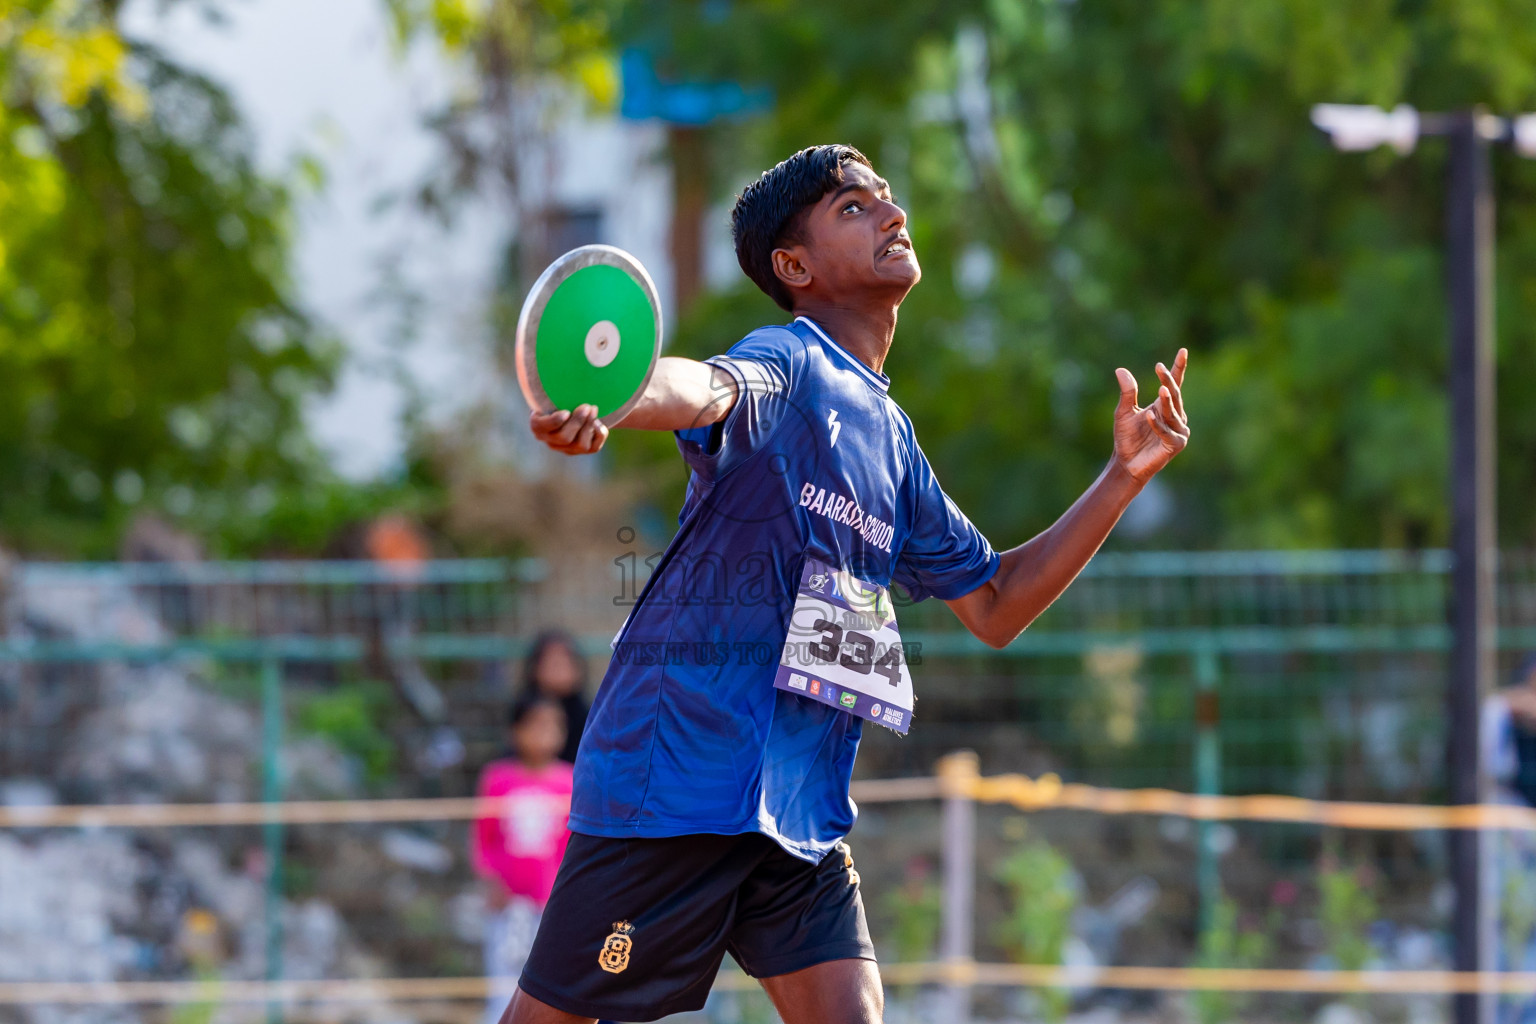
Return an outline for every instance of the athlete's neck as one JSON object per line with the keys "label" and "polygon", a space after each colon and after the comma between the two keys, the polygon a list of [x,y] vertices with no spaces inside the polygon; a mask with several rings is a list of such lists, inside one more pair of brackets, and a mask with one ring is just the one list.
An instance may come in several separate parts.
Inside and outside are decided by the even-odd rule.
{"label": "athlete's neck", "polygon": [[898,307],[894,305],[875,308],[856,308],[813,299],[796,305],[795,314],[805,316],[814,321],[838,344],[876,372],[881,372],[893,340],[898,317]]}

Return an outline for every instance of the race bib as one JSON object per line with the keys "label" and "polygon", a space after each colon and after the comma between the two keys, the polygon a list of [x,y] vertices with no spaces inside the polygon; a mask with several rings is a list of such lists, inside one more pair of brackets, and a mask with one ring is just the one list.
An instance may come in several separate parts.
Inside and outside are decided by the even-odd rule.
{"label": "race bib", "polygon": [[913,688],[889,592],[884,588],[873,586],[814,558],[807,558],[780,664],[775,677],[774,688],[825,703],[905,735],[908,731],[913,709]]}

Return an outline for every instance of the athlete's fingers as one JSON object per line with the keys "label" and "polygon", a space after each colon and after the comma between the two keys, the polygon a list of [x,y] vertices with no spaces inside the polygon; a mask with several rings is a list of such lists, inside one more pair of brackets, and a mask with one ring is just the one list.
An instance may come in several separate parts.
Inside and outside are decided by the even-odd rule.
{"label": "athlete's fingers", "polygon": [[1159,362],[1156,367],[1156,372],[1164,384],[1163,392],[1171,393],[1173,408],[1181,419],[1187,419],[1182,400],[1182,395],[1177,381],[1172,373],[1163,363]]}
{"label": "athlete's fingers", "polygon": [[1116,412],[1117,416],[1125,412],[1135,411],[1138,389],[1136,380],[1128,369],[1122,367],[1115,370],[1121,393]]}
{"label": "athlete's fingers", "polygon": [[1155,413],[1154,428],[1166,441],[1177,437],[1180,445],[1188,439],[1188,428],[1173,412],[1165,396],[1160,396],[1158,400],[1148,407],[1148,411]]}
{"label": "athlete's fingers", "polygon": [[589,454],[596,451],[601,444],[599,437],[599,432],[606,434],[606,430],[594,414],[582,427],[567,453],[572,455]]}
{"label": "athlete's fingers", "polygon": [[1161,415],[1169,426],[1181,432],[1187,432],[1187,422],[1178,406],[1174,395],[1166,385],[1159,388],[1159,395],[1156,403]]}
{"label": "athlete's fingers", "polygon": [[1173,366],[1173,374],[1175,383],[1180,389],[1183,383],[1188,361],[1188,352],[1187,348],[1181,347],[1176,355]]}
{"label": "athlete's fingers", "polygon": [[542,437],[546,444],[557,447],[569,443],[569,437],[579,425],[579,407],[569,410],[557,411],[549,414],[543,421],[544,430]]}
{"label": "athlete's fingers", "polygon": [[572,410],[569,417],[554,436],[560,447],[565,448],[573,446],[582,430],[595,418],[595,407],[583,404]]}
{"label": "athlete's fingers", "polygon": [[1168,428],[1186,439],[1189,434],[1189,423],[1174,406],[1174,400],[1167,392],[1167,388],[1163,388],[1163,392],[1158,398],[1158,403],[1163,421]]}
{"label": "athlete's fingers", "polygon": [[554,449],[562,454],[570,456],[585,454],[581,434],[584,427],[579,427],[573,437],[569,441],[565,441],[552,445]]}
{"label": "athlete's fingers", "polygon": [[535,436],[541,440],[546,441],[555,434],[571,415],[569,411],[557,410],[547,413],[542,413],[536,410],[530,413],[530,427]]}
{"label": "athlete's fingers", "polygon": [[1158,406],[1154,404],[1144,411],[1147,421],[1164,446],[1176,450],[1182,449],[1188,438],[1180,432],[1161,415]]}

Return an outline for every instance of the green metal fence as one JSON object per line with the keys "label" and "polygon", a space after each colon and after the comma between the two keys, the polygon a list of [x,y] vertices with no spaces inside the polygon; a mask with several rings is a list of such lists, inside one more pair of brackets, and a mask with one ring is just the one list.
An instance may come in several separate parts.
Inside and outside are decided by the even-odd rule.
{"label": "green metal fence", "polygon": [[[914,673],[920,702],[910,738],[869,729],[859,773],[867,778],[929,773],[940,754],[963,747],[980,751],[983,771],[1056,771],[1068,779],[1112,786],[1153,785],[1215,793],[1279,792],[1310,797],[1434,801],[1443,794],[1441,704],[1445,682],[1447,553],[1422,552],[1103,553],[1043,619],[1004,652],[991,651],[964,634],[937,601],[899,609],[905,637],[922,651]],[[539,615],[537,565],[483,559],[394,567],[351,562],[122,565],[18,564],[7,573],[0,627],[0,778],[49,777],[51,753],[91,710],[114,666],[181,665],[261,709],[263,752],[258,798],[279,801],[285,793],[282,752],[292,736],[295,709],[345,685],[377,684],[398,719],[390,739],[408,758],[368,784],[370,795],[458,795],[470,790],[474,768],[495,752],[513,664]],[[1509,551],[1499,567],[1500,643],[1504,666],[1536,643],[1536,554]],[[285,832],[265,826],[266,974],[282,975],[279,901],[284,888]],[[582,637],[598,667],[625,612],[618,576],[593,583],[588,620],[605,624]],[[1208,908],[1220,890],[1220,845],[1208,827],[1199,838],[1198,890]],[[64,791],[61,800],[92,803],[93,793]]]}
{"label": "green metal fence", "polygon": [[[477,748],[439,758],[438,769],[462,765],[466,770],[447,780],[429,762],[421,780],[403,782],[409,792],[464,792],[472,755],[482,760],[493,743],[506,686],[483,686],[484,668],[520,653],[526,631],[518,602],[523,564],[497,560],[467,560],[396,566],[366,563],[24,564],[13,566],[5,579],[4,630],[0,651],[0,777],[47,777],[62,735],[87,714],[101,693],[102,672],[110,666],[176,665],[207,680],[234,679],[236,692],[259,702],[261,726],[260,801],[279,802],[285,798],[283,753],[288,731],[288,697],[294,689],[313,691],[364,678],[387,681],[412,724],[401,739],[428,755],[444,742]],[[262,825],[265,893],[264,956],[267,979],[283,978],[282,898],[285,886],[285,829],[272,822]],[[94,793],[77,793],[82,802],[93,802]]]}

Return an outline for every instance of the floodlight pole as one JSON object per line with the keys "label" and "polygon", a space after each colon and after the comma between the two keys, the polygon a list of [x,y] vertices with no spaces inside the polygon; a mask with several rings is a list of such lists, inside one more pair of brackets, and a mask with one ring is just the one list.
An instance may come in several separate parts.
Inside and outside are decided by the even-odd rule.
{"label": "floodlight pole", "polygon": [[[1451,640],[1446,696],[1448,800],[1453,806],[1485,803],[1489,789],[1481,755],[1481,706],[1494,687],[1496,643],[1495,575],[1498,552],[1495,511],[1494,203],[1489,164],[1491,142],[1510,142],[1524,155],[1536,158],[1536,116],[1527,114],[1507,121],[1478,108],[1450,113],[1420,114],[1405,106],[1390,112],[1368,107],[1318,105],[1312,119],[1343,150],[1362,150],[1388,143],[1406,154],[1422,136],[1443,136],[1448,142],[1446,282],[1449,312],[1450,475],[1452,564],[1448,612]],[[1448,831],[1450,871],[1456,897],[1452,915],[1453,961],[1456,971],[1493,971],[1496,923],[1491,866],[1484,859],[1491,846],[1478,830]],[[1491,1024],[1495,1002],[1488,991],[1453,995],[1454,1024]]]}
{"label": "floodlight pole", "polygon": [[[1495,598],[1496,533],[1494,307],[1493,295],[1494,201],[1489,168],[1489,139],[1480,124],[1488,115],[1473,109],[1448,115],[1443,126],[1449,145],[1447,224],[1447,288],[1450,322],[1449,378],[1451,435],[1452,568],[1449,616],[1452,633],[1447,701],[1448,802],[1461,805],[1483,803],[1489,793],[1480,750],[1481,705],[1494,686],[1496,631]],[[1465,829],[1449,833],[1451,874],[1455,892],[1452,928],[1455,970],[1459,971],[1493,970],[1494,916],[1485,888],[1489,880],[1480,831]],[[1488,1024],[1495,1000],[1476,992],[1453,996],[1455,1024]]]}

